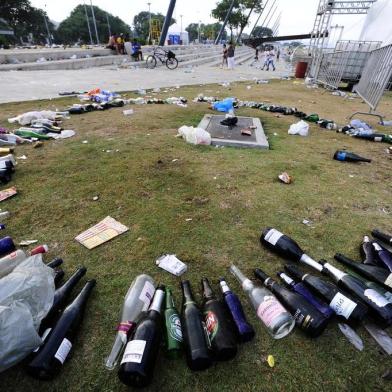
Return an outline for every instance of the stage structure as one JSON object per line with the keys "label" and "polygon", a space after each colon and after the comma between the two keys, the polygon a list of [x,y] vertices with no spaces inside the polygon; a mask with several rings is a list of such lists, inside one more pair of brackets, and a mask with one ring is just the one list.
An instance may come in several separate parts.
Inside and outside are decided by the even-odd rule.
{"label": "stage structure", "polygon": [[309,76],[313,77],[313,76],[318,74],[321,60],[323,55],[323,51],[330,28],[332,15],[350,15],[367,14],[369,8],[378,0],[347,1],[335,0],[320,0],[312,32],[311,33],[311,38],[309,46],[309,54],[312,58],[312,61]]}

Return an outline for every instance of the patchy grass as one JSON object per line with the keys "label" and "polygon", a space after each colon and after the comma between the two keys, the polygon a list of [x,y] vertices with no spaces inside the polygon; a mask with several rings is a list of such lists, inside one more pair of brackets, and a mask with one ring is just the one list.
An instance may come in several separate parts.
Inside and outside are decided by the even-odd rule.
{"label": "patchy grass", "polygon": [[[357,330],[365,342],[365,351],[357,352],[338,331],[336,322],[332,322],[322,337],[312,340],[297,330],[284,340],[273,341],[260,324],[239,286],[226,270],[230,263],[237,263],[250,277],[254,267],[261,267],[272,275],[282,267],[282,260],[259,246],[259,236],[261,228],[273,226],[292,236],[315,258],[331,258],[337,250],[358,259],[358,247],[363,235],[375,227],[391,231],[391,156],[385,152],[386,145],[358,140],[311,125],[311,136],[304,138],[287,135],[287,129],[296,119],[291,116],[277,118],[274,114],[248,109],[238,109],[238,115],[252,115],[261,119],[272,147],[270,151],[192,146],[175,137],[176,131],[183,124],[196,125],[207,111],[207,104],[190,103],[187,109],[166,105],[134,106],[135,114],[126,118],[120,109],[74,116],[64,124],[77,132],[77,137],[59,142],[46,142],[43,148],[17,147],[16,156],[27,154],[28,161],[20,161],[11,185],[17,185],[19,195],[2,203],[1,208],[13,213],[7,222],[7,231],[16,241],[33,238],[49,244],[52,256],[63,256],[67,277],[81,263],[88,268],[88,277],[97,279],[98,284],[88,306],[80,333],[72,352],[59,377],[51,382],[38,382],[29,378],[19,365],[1,375],[0,386],[1,391],[126,391],[114,372],[105,371],[102,363],[110,350],[122,300],[133,278],[143,272],[172,287],[178,308],[181,301],[178,279],[155,267],[155,258],[165,252],[175,253],[190,267],[185,277],[191,280],[194,291],[200,301],[200,278],[205,275],[214,281],[221,275],[226,275],[231,286],[241,297],[247,313],[257,332],[255,340],[240,347],[238,356],[231,363],[219,363],[203,373],[191,373],[183,360],[169,361],[160,355],[150,391],[385,391],[390,390],[390,383],[380,377],[391,365],[362,327]],[[267,85],[255,85],[248,91],[244,83],[233,84],[229,91],[220,86],[186,87],[162,96],[182,95],[192,99],[199,93],[297,106],[300,110],[344,123],[353,111],[367,111],[360,99],[347,100],[291,82],[275,81]],[[75,242],[73,237],[108,215],[131,227],[129,232],[104,245],[90,251]],[[8,126],[6,119],[28,110],[62,108],[76,99],[63,98],[58,100],[0,105],[0,126]],[[371,164],[346,164],[332,160],[333,153],[342,147],[374,160]],[[286,170],[295,178],[292,185],[281,184],[276,176]],[[380,106],[380,112],[391,114],[392,99],[388,95]],[[271,370],[264,360],[269,353],[275,356],[276,366]],[[300,223],[305,218],[313,222],[313,229]],[[99,202],[91,200],[99,194]]]}

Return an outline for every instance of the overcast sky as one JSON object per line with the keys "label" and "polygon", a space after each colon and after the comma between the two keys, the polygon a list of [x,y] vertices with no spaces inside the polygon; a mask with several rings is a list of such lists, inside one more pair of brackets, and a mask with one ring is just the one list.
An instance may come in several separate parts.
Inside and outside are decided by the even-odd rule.
{"label": "overcast sky", "polygon": [[[289,34],[300,34],[310,32],[312,29],[319,0],[302,0],[298,1],[290,0],[276,0],[277,9],[269,24],[269,28],[273,25],[280,12],[282,12],[279,33],[284,35]],[[141,11],[148,11],[148,1],[151,1],[151,11],[166,14],[170,0],[93,0],[93,4],[124,20],[127,24],[132,24],[133,17]],[[180,23],[180,15],[183,15],[183,29],[191,22],[197,23],[200,19],[203,23],[211,23],[216,21],[210,15],[211,11],[215,6],[217,0],[177,0],[176,7],[174,13],[174,18]],[[68,16],[74,7],[84,2],[81,0],[30,0],[35,7],[45,9],[52,20],[60,22]],[[358,39],[364,17],[356,15],[351,15],[347,16],[334,16],[333,23],[345,26],[343,39]],[[266,13],[275,0],[268,0]],[[252,27],[257,16],[250,19]],[[260,22],[268,15],[262,15]],[[245,32],[249,31],[251,27],[248,27]],[[90,0],[85,0],[88,5]]]}

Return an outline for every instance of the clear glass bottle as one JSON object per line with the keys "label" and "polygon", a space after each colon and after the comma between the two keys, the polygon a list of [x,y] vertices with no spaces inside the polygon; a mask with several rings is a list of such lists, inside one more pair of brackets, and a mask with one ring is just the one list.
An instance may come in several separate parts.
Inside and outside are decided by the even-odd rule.
{"label": "clear glass bottle", "polygon": [[274,339],[279,339],[284,337],[290,333],[294,327],[295,323],[294,319],[291,315],[281,304],[273,294],[267,289],[263,287],[257,286],[249,279],[245,277],[241,271],[234,264],[230,268],[230,272],[234,275],[241,284],[243,289],[250,299],[252,305],[256,311],[258,316],[261,320],[269,333]]}

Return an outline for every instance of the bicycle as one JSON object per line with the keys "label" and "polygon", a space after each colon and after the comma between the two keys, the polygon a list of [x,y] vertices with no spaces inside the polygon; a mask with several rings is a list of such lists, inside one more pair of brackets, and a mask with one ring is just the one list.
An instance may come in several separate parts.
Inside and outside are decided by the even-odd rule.
{"label": "bicycle", "polygon": [[156,67],[157,65],[157,60],[159,60],[162,64],[166,64],[166,67],[171,70],[177,69],[178,65],[178,61],[174,52],[170,51],[171,50],[167,51],[161,47],[158,47],[154,48],[153,54],[148,56],[146,60],[146,64],[147,68],[152,69]]}

